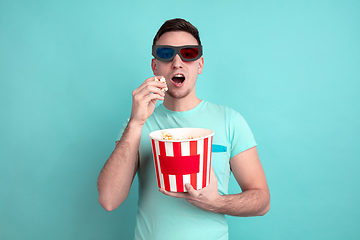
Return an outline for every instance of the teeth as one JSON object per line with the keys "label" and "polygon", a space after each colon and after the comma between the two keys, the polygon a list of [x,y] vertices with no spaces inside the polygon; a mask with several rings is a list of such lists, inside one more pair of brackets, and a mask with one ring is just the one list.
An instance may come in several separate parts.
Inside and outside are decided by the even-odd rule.
{"label": "teeth", "polygon": [[177,74],[177,75],[174,76],[176,77],[185,77],[181,74]]}

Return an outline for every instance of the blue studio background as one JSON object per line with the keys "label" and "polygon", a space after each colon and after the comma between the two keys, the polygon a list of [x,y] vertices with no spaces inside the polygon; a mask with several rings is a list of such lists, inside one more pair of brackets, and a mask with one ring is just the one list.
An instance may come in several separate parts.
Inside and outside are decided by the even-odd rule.
{"label": "blue studio background", "polygon": [[[241,113],[249,123],[258,143],[258,150],[267,176],[272,198],[272,209],[264,217],[242,218],[228,217],[230,239],[360,239],[359,147],[360,35],[360,0],[334,1],[309,0],[299,1],[138,1],[110,1],[0,0],[0,7],[0,197],[0,239],[9,240],[60,239],[132,239],[134,235],[135,219],[137,208],[137,178],[127,200],[115,211],[107,212],[99,206],[96,182],[99,172],[114,148],[115,139],[122,124],[129,116],[131,108],[131,92],[152,74],[150,66],[152,38],[165,19],[184,17],[198,27],[204,47],[205,68],[197,83],[197,94],[202,99],[229,106]],[[233,177],[229,186],[232,193],[240,191]]]}

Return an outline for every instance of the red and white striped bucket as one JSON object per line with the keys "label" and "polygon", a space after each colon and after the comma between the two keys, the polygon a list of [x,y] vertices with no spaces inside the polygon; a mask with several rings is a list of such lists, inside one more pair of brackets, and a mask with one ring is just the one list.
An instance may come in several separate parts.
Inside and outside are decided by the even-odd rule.
{"label": "red and white striped bucket", "polygon": [[[214,133],[212,130],[199,128],[175,128],[171,129],[158,130],[149,134],[152,144],[153,155],[158,186],[159,188],[163,188],[168,191],[177,192],[188,192],[185,188],[185,183],[190,183],[194,189],[198,190],[207,186],[210,181],[212,142]],[[172,135],[174,139],[170,140],[166,140],[162,139],[164,131],[165,132]],[[190,135],[194,139],[188,139]]]}

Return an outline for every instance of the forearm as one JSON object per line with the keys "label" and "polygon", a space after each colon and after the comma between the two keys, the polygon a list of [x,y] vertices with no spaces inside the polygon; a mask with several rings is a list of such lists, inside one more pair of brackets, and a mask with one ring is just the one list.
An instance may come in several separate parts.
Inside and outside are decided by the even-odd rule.
{"label": "forearm", "polygon": [[184,184],[187,192],[182,193],[166,191],[163,187],[159,190],[166,195],[178,198],[183,198],[190,203],[199,208],[208,211],[216,213],[242,217],[257,216],[261,216],[267,213],[270,208],[270,194],[266,184],[259,188],[250,188],[238,194],[220,195],[218,191],[218,182],[215,174],[213,170],[211,170],[211,180],[209,185],[202,189],[196,190],[188,183]]}
{"label": "forearm", "polygon": [[224,195],[220,196],[210,205],[208,210],[217,213],[229,215],[242,217],[257,216],[261,216],[265,214],[269,211],[270,207],[270,197],[269,192],[264,190],[258,189],[251,190],[247,190],[241,193],[237,194]]}
{"label": "forearm", "polygon": [[137,155],[141,136],[142,126],[135,125],[130,121],[124,132],[122,137],[116,146],[113,152],[105,164],[99,176],[98,180],[99,202],[107,211],[115,210],[127,197],[132,183],[137,170],[138,164]]}

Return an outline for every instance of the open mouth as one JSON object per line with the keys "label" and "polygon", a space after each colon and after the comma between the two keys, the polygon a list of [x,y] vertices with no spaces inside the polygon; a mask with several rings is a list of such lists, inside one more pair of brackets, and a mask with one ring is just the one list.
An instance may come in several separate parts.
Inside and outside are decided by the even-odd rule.
{"label": "open mouth", "polygon": [[182,85],[182,84],[185,80],[185,76],[182,74],[177,74],[171,79],[174,84],[177,85]]}

